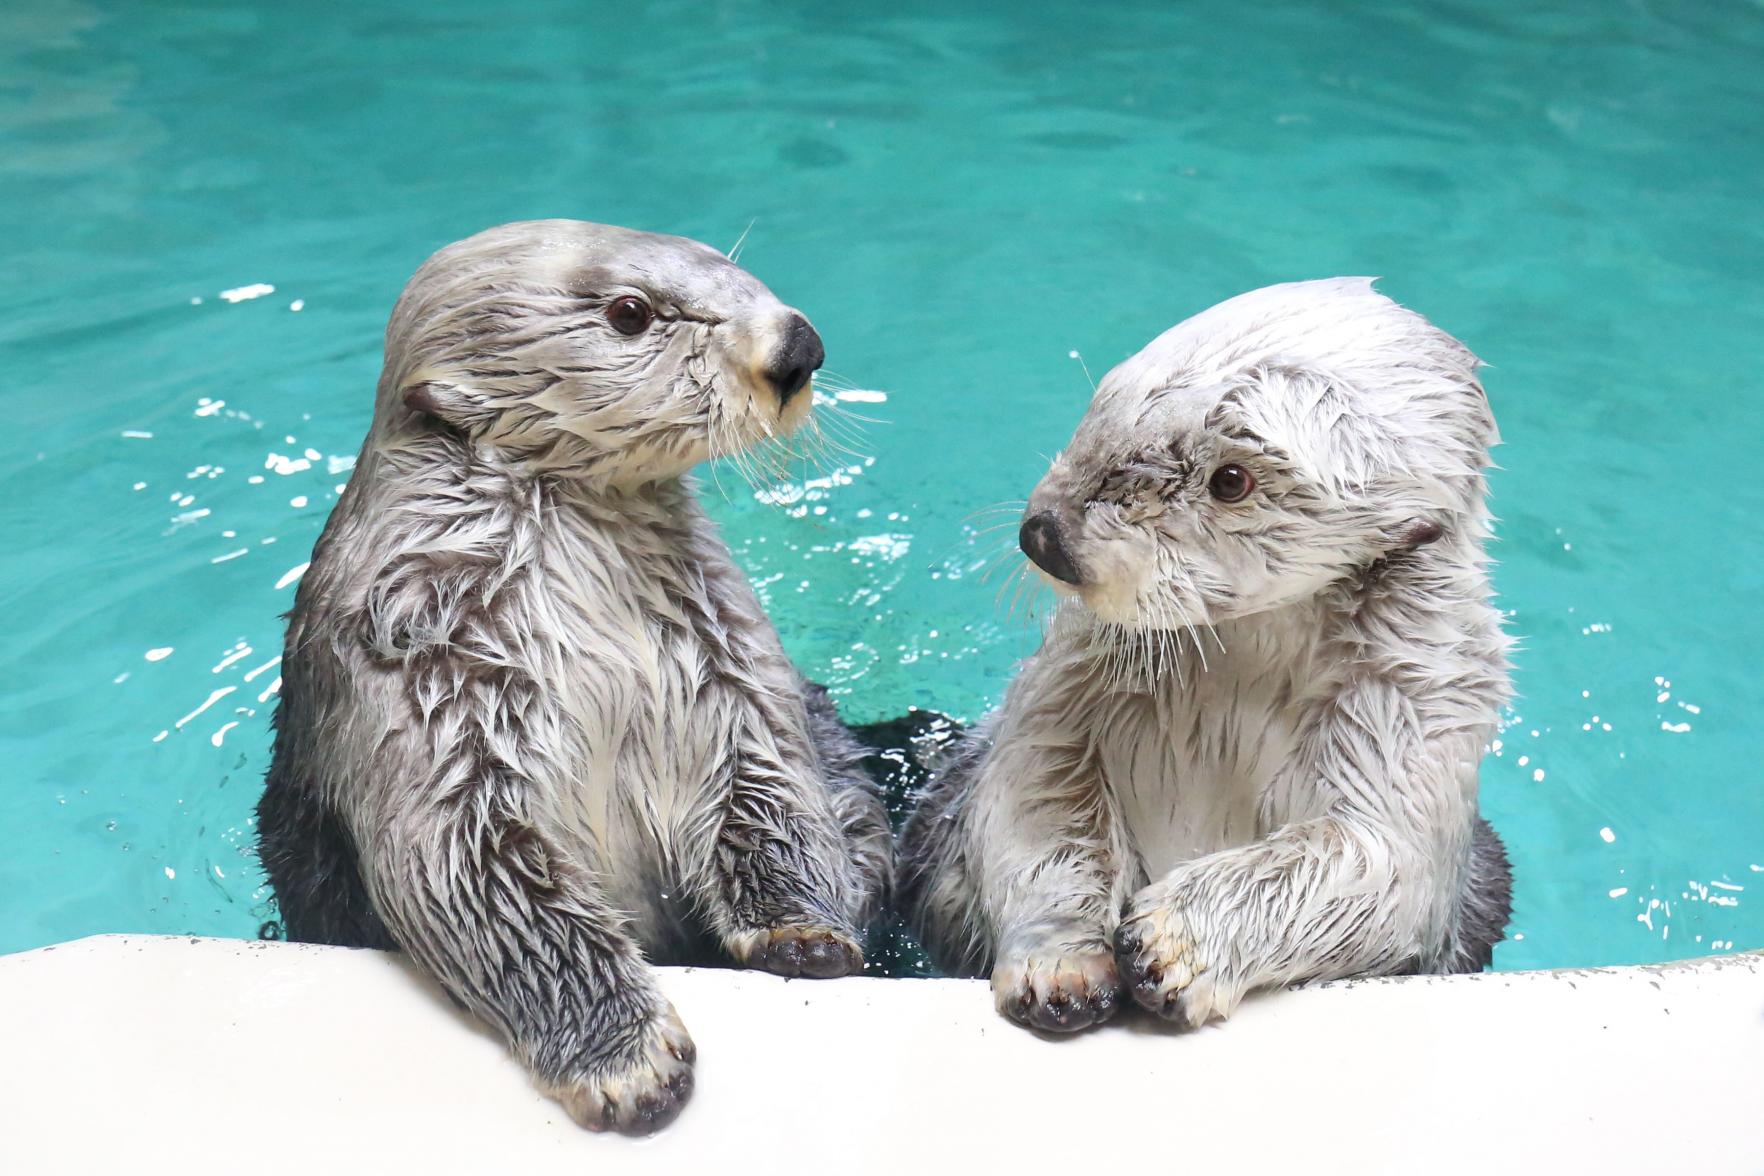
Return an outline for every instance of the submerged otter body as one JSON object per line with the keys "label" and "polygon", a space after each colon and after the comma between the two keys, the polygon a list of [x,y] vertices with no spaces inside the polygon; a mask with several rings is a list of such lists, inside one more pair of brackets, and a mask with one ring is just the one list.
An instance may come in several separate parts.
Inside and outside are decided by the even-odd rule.
{"label": "submerged otter body", "polygon": [[1508,919],[1511,879],[1499,840],[1477,814],[1477,766],[1509,693],[1505,639],[1485,575],[1484,465],[1496,432],[1470,352],[1356,278],[1273,287],[1236,298],[1171,330],[1107,376],[1071,442],[1032,496],[1020,536],[1025,553],[1064,596],[1038,653],[1023,664],[1000,709],[952,750],[925,792],[903,838],[903,886],[914,923],[942,967],[990,976],[1001,1012],[1042,1029],[1074,1030],[1110,1017],[1126,998],[1185,1026],[1228,1015],[1246,991],[1322,978],[1483,968]]}
{"label": "submerged otter body", "polygon": [[670,1119],[690,1092],[693,1047],[646,962],[720,959],[794,975],[833,976],[862,968],[860,942],[891,873],[888,823],[855,743],[823,692],[800,677],[684,476],[695,462],[791,431],[805,420],[821,346],[808,322],[716,251],[689,241],[573,221],[505,225],[440,251],[414,276],[392,317],[375,419],[352,478],[318,543],[289,620],[274,759],[260,809],[260,849],[290,938],[407,950],[453,996],[500,1031],[540,1083],[587,1127],[648,1130]]}

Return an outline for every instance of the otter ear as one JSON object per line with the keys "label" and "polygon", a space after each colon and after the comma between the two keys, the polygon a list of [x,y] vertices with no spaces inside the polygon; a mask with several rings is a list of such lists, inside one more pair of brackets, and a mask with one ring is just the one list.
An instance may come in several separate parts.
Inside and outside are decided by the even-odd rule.
{"label": "otter ear", "polygon": [[1433,543],[1443,536],[1444,528],[1438,521],[1424,517],[1413,517],[1386,532],[1390,551],[1395,552],[1412,550]]}
{"label": "otter ear", "polygon": [[483,407],[478,398],[462,385],[443,380],[428,378],[407,382],[401,389],[400,398],[405,407],[416,414],[463,429],[468,429],[485,417]]}

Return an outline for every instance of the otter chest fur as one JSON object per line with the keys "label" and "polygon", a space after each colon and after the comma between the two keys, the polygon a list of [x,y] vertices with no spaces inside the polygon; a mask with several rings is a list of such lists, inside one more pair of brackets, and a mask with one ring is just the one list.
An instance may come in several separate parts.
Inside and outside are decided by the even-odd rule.
{"label": "otter chest fur", "polygon": [[1314,815],[1315,796],[1282,787],[1313,709],[1333,677],[1318,647],[1316,625],[1294,624],[1288,617],[1266,617],[1218,626],[1212,633],[1163,633],[1133,664],[1126,682],[1097,701],[1096,756],[1102,783],[1110,790],[1146,877],[1158,877],[1185,860],[1256,841],[1278,825]]}
{"label": "otter chest fur", "polygon": [[552,614],[535,632],[532,654],[554,681],[558,746],[572,750],[566,779],[546,797],[552,820],[590,845],[624,884],[615,888],[621,906],[643,922],[671,915],[670,885],[679,881],[680,864],[670,859],[666,847],[695,838],[717,795],[729,788],[741,723],[733,691],[753,657],[783,659],[782,650],[762,634],[737,638],[730,630],[758,612],[758,604],[732,565],[711,566],[714,528],[685,493],[610,500],[561,494],[552,507],[541,544],[533,607]]}

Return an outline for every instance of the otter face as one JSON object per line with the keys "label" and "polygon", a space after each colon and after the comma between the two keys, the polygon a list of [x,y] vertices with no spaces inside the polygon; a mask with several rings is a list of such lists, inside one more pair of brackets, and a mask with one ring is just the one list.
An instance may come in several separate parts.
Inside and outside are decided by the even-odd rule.
{"label": "otter face", "polygon": [[390,322],[377,414],[392,427],[447,427],[532,469],[636,483],[681,474],[700,461],[795,431],[811,412],[810,378],[823,359],[821,340],[807,320],[719,252],[691,240],[575,221],[552,220],[503,225],[444,248],[423,265],[407,286]]}
{"label": "otter face", "polygon": [[1271,287],[1232,299],[1171,330],[1105,376],[1082,423],[1031,496],[1019,539],[1025,552],[1055,588],[1079,598],[1096,619],[1121,626],[1164,628],[1215,623],[1276,608],[1313,596],[1388,554],[1456,534],[1477,550],[1486,528],[1482,472],[1496,434],[1472,354],[1454,339],[1372,291],[1370,279],[1339,279]]}

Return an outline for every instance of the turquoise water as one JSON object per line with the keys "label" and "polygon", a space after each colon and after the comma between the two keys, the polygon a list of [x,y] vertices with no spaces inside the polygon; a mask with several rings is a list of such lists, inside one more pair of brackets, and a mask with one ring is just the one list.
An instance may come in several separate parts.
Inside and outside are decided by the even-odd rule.
{"label": "turquoise water", "polygon": [[1096,375],[1177,320],[1237,291],[1277,280],[1368,272],[1483,354],[1502,431],[1497,585],[1523,643],[1513,719],[1485,770],[1485,809],[1506,836],[1520,877],[1513,934],[1496,956],[1502,968],[1653,960],[1764,946],[1764,792],[1760,754],[1764,497],[1753,469],[1763,444],[1764,238],[1764,9],[1755,3],[1045,5],[890,4],[875,11],[811,3],[274,5],[13,1],[0,10],[0,370],[6,558],[0,566],[0,951],[122,929],[252,936],[268,914],[249,823],[267,760],[282,612],[367,423],[383,321],[404,279],[431,249],[497,221],[577,215],[745,245],[744,263],[817,322],[844,383],[887,392],[855,458],[759,499],[725,470],[706,490],[795,655],[861,720],[924,705],[976,716],[1035,638],[979,572],[1010,532],[976,535],[975,509],[1024,495],[1082,412],[1090,388],[1073,350]]}

